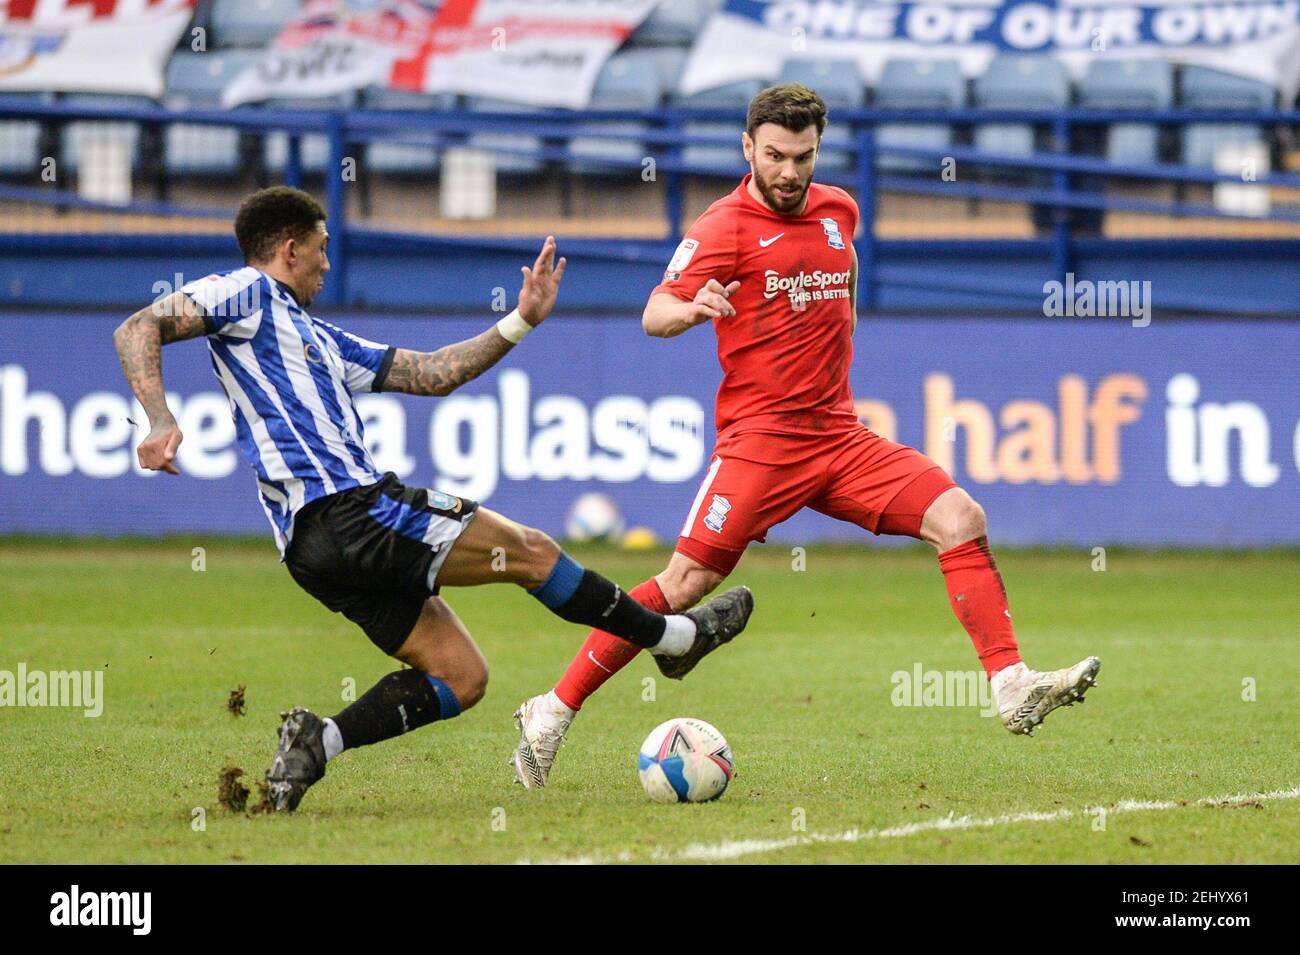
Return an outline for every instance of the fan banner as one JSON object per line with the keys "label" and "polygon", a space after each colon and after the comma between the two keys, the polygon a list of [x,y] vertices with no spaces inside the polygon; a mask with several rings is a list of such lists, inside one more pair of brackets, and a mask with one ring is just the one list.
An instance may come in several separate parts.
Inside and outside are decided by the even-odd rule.
{"label": "fan banner", "polygon": [[379,8],[353,9],[330,0],[305,3],[303,17],[286,27],[262,61],[237,76],[223,93],[223,105],[232,106],[274,98],[329,96],[374,85],[415,92],[450,93],[492,98],[529,106],[582,108],[588,105],[596,78],[603,65],[660,0],[449,0],[435,11],[411,0],[386,3]]}
{"label": "fan banner", "polygon": [[159,97],[163,93],[165,65],[192,16],[196,0],[57,0],[10,0],[0,4],[0,90],[107,93]]}
{"label": "fan banner", "polygon": [[956,59],[967,76],[978,76],[998,53],[1035,53],[1056,56],[1076,80],[1094,58],[1162,58],[1177,64],[1204,66],[1277,86],[1288,103],[1300,85],[1300,4],[1291,0],[1240,0],[1236,2],[1173,0],[1163,3],[1127,3],[1122,0],[1048,0],[1044,3],[1015,0],[965,0],[959,3],[892,3],[869,0],[728,0],[707,22],[693,48],[680,84],[684,95],[743,80],[774,80],[787,57],[856,61],[865,80],[874,84],[886,59]]}

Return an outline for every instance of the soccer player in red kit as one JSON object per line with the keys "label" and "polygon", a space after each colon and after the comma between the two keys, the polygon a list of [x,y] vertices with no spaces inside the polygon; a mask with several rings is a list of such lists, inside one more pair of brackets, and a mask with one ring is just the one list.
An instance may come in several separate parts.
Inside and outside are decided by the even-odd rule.
{"label": "soccer player in red kit", "polygon": [[[987,543],[984,511],[938,464],[917,450],[885,439],[866,429],[854,410],[849,378],[856,318],[857,258],[851,241],[860,220],[857,205],[844,190],[811,182],[827,111],[819,95],[800,84],[766,88],[751,101],[741,145],[752,170],[733,192],[712,204],[682,240],[643,312],[643,327],[651,337],[674,337],[700,324],[712,323],[724,376],[717,396],[715,453],[690,510],[668,568],[628,592],[645,606],[664,614],[692,607],[730,574],[751,541],[764,541],[767,530],[807,507],[879,534],[907,535],[935,545],[952,608],[971,638],[993,686],[1004,726],[1027,735],[1052,709],[1078,701],[1093,683],[1101,661],[1091,656],[1072,667],[1050,672],[1029,671],[1020,658],[1003,585]],[[544,787],[562,735],[588,696],[633,658],[639,648],[606,632],[594,629],[554,690],[525,702],[516,713],[522,738],[514,760],[518,781],[528,788]],[[665,676],[681,679],[705,654],[655,659]]]}

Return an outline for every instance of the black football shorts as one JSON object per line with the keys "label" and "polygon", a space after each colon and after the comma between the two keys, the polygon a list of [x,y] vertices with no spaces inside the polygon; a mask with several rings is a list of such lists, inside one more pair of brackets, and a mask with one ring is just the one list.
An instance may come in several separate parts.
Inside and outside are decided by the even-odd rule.
{"label": "black football shorts", "polygon": [[378,483],[346,490],[313,501],[297,513],[285,562],[296,583],[327,607],[358,624],[379,648],[390,655],[398,649],[413,629],[425,600],[438,592],[436,577],[451,548],[477,512],[478,503],[436,491],[404,486],[394,474],[388,472]]}

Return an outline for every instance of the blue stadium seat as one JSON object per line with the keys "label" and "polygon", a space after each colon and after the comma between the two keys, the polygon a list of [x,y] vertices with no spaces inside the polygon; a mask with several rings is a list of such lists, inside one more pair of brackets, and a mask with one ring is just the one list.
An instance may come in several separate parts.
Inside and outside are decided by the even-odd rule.
{"label": "blue stadium seat", "polygon": [[[0,119],[0,175],[13,176],[28,176],[38,171],[41,159],[40,152],[41,121],[32,119]],[[0,95],[0,103],[9,102],[24,105],[32,105],[54,102],[54,96],[49,93],[31,93],[7,92]]]}
{"label": "blue stadium seat", "polygon": [[[468,146],[494,153],[496,171],[499,173],[518,176],[531,176],[541,173],[545,161],[538,155],[498,152],[502,149],[527,150],[538,150],[543,144],[542,137],[520,132],[492,133],[475,133],[468,137]],[[485,113],[543,113],[540,108],[483,97],[470,97],[466,104],[469,110]]]}
{"label": "blue stadium seat", "polygon": [[1127,122],[1114,124],[1108,129],[1105,156],[1109,162],[1120,165],[1145,165],[1154,164],[1159,161],[1159,129],[1151,123]]}
{"label": "blue stadium seat", "polygon": [[[954,60],[921,60],[889,59],[885,64],[875,90],[875,105],[883,109],[914,110],[936,110],[957,109],[966,104],[966,84],[958,62]],[[940,149],[950,146],[953,141],[953,131],[947,124],[929,123],[882,123],[875,129],[878,146],[907,146]],[[878,159],[877,166],[883,171],[930,171],[938,168],[938,161],[885,154]]]}
{"label": "blue stadium seat", "polygon": [[[440,150],[437,146],[393,141],[373,141],[366,145],[366,165],[369,170],[380,173],[400,175],[415,175],[434,172],[439,168]],[[430,94],[393,90],[383,87],[370,87],[364,91],[363,106],[374,109],[419,112],[448,112],[456,108],[456,96],[452,94]]]}
{"label": "blue stadium seat", "polygon": [[1182,96],[1182,105],[1189,109],[1223,109],[1264,110],[1273,108],[1276,101],[1276,92],[1272,87],[1264,83],[1202,67],[1188,66],[1183,69]]}
{"label": "blue stadium seat", "polygon": [[[1080,105],[1087,108],[1107,110],[1149,110],[1169,108],[1173,104],[1174,81],[1173,67],[1168,61],[1154,59],[1103,59],[1091,61],[1078,89]],[[1118,164],[1154,164],[1159,160],[1159,129],[1151,123],[1126,122],[1113,124],[1108,130],[1105,152],[1108,161]]]}
{"label": "blue stadium seat", "polygon": [[1101,59],[1090,62],[1078,88],[1080,105],[1091,109],[1120,110],[1151,110],[1169,108],[1173,102],[1174,78],[1172,65],[1168,61],[1155,59]]}
{"label": "blue stadium seat", "polygon": [[1182,163],[1187,166],[1207,169],[1214,167],[1216,154],[1223,148],[1261,142],[1264,138],[1260,127],[1254,124],[1242,123],[1195,123],[1185,126],[1182,132]]}
{"label": "blue stadium seat", "polygon": [[[988,123],[976,126],[973,136],[973,143],[976,149],[985,152],[1002,155],[1021,156],[1033,155],[1034,149],[1034,128],[1028,124],[1010,123]],[[1000,167],[984,167],[996,170]]]}
{"label": "blue stadium seat", "polygon": [[[655,51],[643,49],[622,51],[613,56],[605,63],[595,83],[590,108],[596,110],[649,110],[657,108],[663,100],[664,88]],[[576,156],[592,159],[616,159],[638,162],[650,152],[649,148],[639,136],[647,130],[647,124],[634,121],[609,121],[583,124],[581,128],[608,133],[627,134],[628,138],[618,140],[576,137],[571,141],[570,150]],[[571,162],[571,168],[579,172],[625,172],[628,167],[612,167],[580,162]]]}
{"label": "blue stadium seat", "polygon": [[[64,128],[62,143],[62,165],[70,171],[77,172],[82,155],[91,143],[108,142],[119,144],[127,153],[133,170],[139,163],[140,125],[127,120],[73,120]],[[65,105],[86,109],[152,106],[152,99],[141,96],[75,94],[66,96],[62,101]]]}
{"label": "blue stadium seat", "polygon": [[[356,104],[357,96],[354,92],[331,97],[270,99],[263,104],[267,109],[288,110],[324,110],[353,108]],[[300,171],[304,174],[322,174],[329,162],[329,139],[325,134],[307,133],[300,136]],[[281,131],[269,131],[263,139],[263,161],[267,171],[275,175],[282,175],[288,156],[289,135]]]}
{"label": "blue stadium seat", "polygon": [[1053,57],[1042,55],[1016,54],[1002,54],[994,57],[984,71],[974,82],[974,102],[976,106],[993,109],[1050,109],[1067,106],[1070,101],[1070,87],[1068,77],[1062,64]]}
{"label": "blue stadium seat", "polygon": [[800,83],[813,89],[820,95],[830,109],[848,109],[861,107],[865,99],[865,85],[856,61],[792,58],[786,60],[775,83]]}
{"label": "blue stadium seat", "polygon": [[[230,81],[262,58],[260,51],[228,50],[202,53],[179,51],[173,55],[167,66],[164,102],[169,109],[219,109],[221,92]],[[171,123],[165,129],[163,135],[164,168],[169,175],[205,175],[232,176],[240,171],[239,132],[236,128],[181,123]]]}
{"label": "blue stadium seat", "polygon": [[831,113],[831,122],[823,137],[823,151],[818,160],[818,167],[841,170],[854,168],[855,158],[847,149],[834,147],[851,147],[855,130],[850,123],[835,120],[834,111],[838,109],[854,109],[862,106],[865,98],[865,86],[856,62],[851,60],[788,59],[777,79],[777,83],[797,82],[814,89],[826,103]]}
{"label": "blue stadium seat", "polygon": [[689,47],[698,36],[705,22],[712,13],[722,6],[723,0],[663,0],[632,34],[628,42],[631,47],[648,46]]}
{"label": "blue stadium seat", "polygon": [[688,145],[683,149],[682,158],[684,163],[725,167],[730,171],[744,172],[745,166],[740,144],[740,136],[749,102],[765,85],[756,79],[726,85],[684,96],[679,95],[674,98],[673,105],[681,109],[726,109],[735,112],[736,119],[732,122],[689,120],[683,124],[683,133],[699,135],[719,135],[733,138],[735,146],[711,145]]}
{"label": "blue stadium seat", "polygon": [[886,61],[875,89],[875,105],[887,109],[954,109],[963,106],[966,100],[966,87],[959,63],[955,60],[921,60],[891,59]]}
{"label": "blue stadium seat", "polygon": [[[1274,108],[1277,93],[1267,84],[1201,67],[1190,66],[1183,69],[1182,105],[1192,110],[1261,110]],[[1203,168],[1213,167],[1215,154],[1224,147],[1265,141],[1264,130],[1260,125],[1246,123],[1198,123],[1185,126],[1182,131],[1182,161],[1185,165]]]}
{"label": "blue stadium seat", "polygon": [[[1023,54],[1002,54],[994,57],[985,70],[974,82],[974,102],[977,107],[993,109],[1053,109],[1067,106],[1070,101],[1070,84],[1063,65],[1050,56]],[[1034,151],[1034,130],[1032,125],[1020,123],[994,123],[979,125],[974,131],[974,144],[978,150],[1007,155],[1031,155]],[[1006,168],[985,167],[983,169],[1004,177],[1007,173]]]}
{"label": "blue stadium seat", "polygon": [[215,45],[219,47],[244,47],[259,48],[266,47],[287,23],[298,15],[301,7],[301,0],[214,0],[211,16]]}

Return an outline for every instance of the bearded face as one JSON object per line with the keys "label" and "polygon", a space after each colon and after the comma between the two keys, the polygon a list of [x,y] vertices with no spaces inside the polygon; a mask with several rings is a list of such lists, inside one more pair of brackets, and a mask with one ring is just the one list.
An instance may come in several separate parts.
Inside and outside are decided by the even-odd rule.
{"label": "bearded face", "polygon": [[819,146],[819,137],[815,126],[811,125],[796,133],[774,123],[764,123],[757,128],[752,138],[747,132],[742,136],[745,158],[750,164],[753,175],[752,182],[767,206],[778,213],[793,215],[800,214],[805,207]]}

